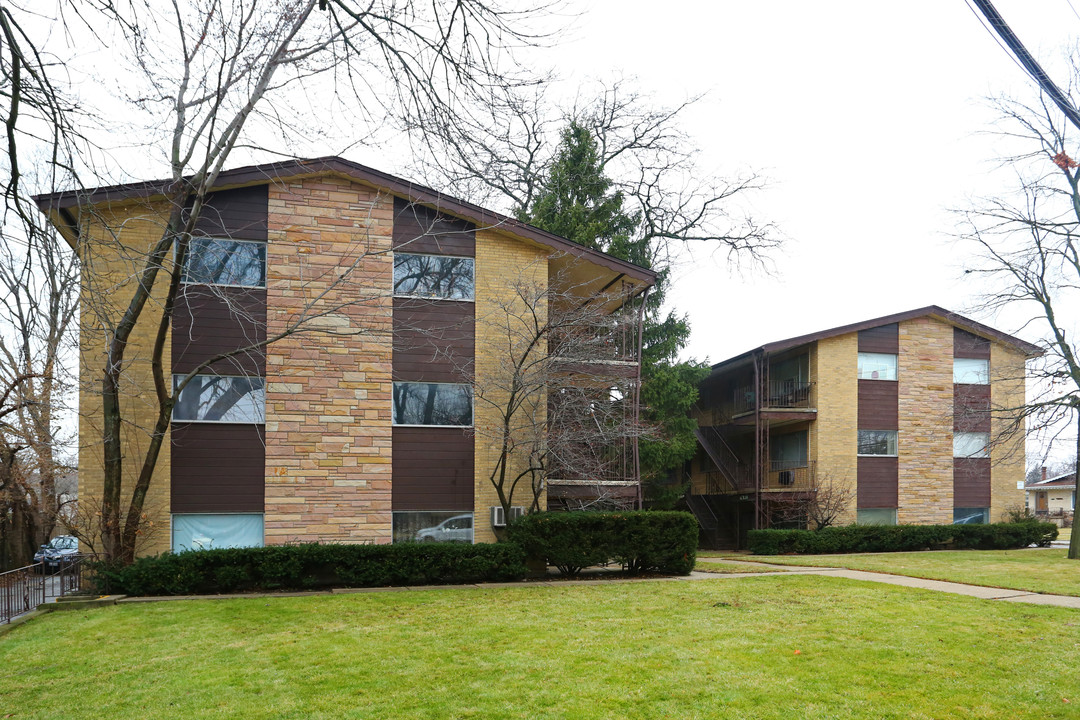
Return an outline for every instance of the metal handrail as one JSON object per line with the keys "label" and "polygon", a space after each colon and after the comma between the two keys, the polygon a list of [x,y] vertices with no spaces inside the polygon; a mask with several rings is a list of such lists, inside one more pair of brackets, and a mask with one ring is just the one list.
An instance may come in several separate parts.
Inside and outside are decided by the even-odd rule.
{"label": "metal handrail", "polygon": [[74,555],[60,559],[57,569],[50,573],[43,562],[0,573],[0,623],[10,623],[14,618],[31,611],[48,601],[80,590],[82,583],[83,560],[88,556]]}

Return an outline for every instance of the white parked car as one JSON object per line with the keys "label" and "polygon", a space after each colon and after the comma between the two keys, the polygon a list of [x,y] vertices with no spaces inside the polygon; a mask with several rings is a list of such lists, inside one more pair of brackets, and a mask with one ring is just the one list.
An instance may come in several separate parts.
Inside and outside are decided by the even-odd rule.
{"label": "white parked car", "polygon": [[473,539],[473,517],[470,513],[451,517],[436,526],[418,530],[415,537],[415,541],[426,542],[449,542],[472,543]]}

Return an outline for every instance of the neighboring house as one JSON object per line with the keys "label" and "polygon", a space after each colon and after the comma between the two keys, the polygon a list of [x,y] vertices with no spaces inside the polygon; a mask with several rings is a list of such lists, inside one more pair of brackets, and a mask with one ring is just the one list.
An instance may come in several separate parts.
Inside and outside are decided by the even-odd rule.
{"label": "neighboring house", "polygon": [[1068,473],[1048,478],[1043,467],[1041,480],[1027,483],[1025,489],[1027,509],[1035,514],[1051,517],[1063,517],[1070,516],[1074,513],[1076,504],[1076,484],[1075,473]]}
{"label": "neighboring house", "polygon": [[1038,347],[936,306],[932,306],[772,343],[716,364],[702,385],[697,415],[700,449],[692,465],[690,504],[706,529],[715,529],[729,541],[744,538],[747,529],[792,525],[791,508],[824,494],[848,496],[849,502],[837,523],[930,524],[995,521],[1006,507],[1023,502],[1024,456],[1022,437],[1006,445],[990,443],[1003,419],[992,417],[989,409],[1015,407],[1025,400],[1025,361],[1041,352]]}
{"label": "neighboring house", "polygon": [[[488,476],[497,451],[489,437],[500,421],[494,406],[474,403],[474,387],[497,396],[507,342],[487,320],[556,309],[521,306],[522,282],[541,286],[568,277],[579,306],[601,297],[636,298],[654,282],[654,273],[458,199],[335,157],[240,168],[221,173],[198,223],[165,354],[166,373],[187,374],[212,358],[276,335],[306,312],[312,316],[305,331],[211,364],[179,395],[146,506],[161,532],[142,551],[312,541],[384,543],[447,536],[448,520],[456,527],[452,539],[493,540],[491,507],[500,504]],[[83,504],[101,495],[103,481],[100,379],[104,344],[100,319],[127,306],[142,251],[160,236],[170,209],[162,195],[165,182],[150,182],[37,197],[38,204],[84,259],[79,494]],[[156,325],[153,320],[140,324],[127,352],[125,503],[156,411],[148,355]],[[626,374],[639,374],[636,345],[604,360]],[[604,479],[616,494],[637,494],[632,461],[624,477]],[[551,479],[546,491],[556,498],[561,486]],[[532,497],[524,491],[513,504],[527,504]],[[567,477],[566,485],[596,479]]]}

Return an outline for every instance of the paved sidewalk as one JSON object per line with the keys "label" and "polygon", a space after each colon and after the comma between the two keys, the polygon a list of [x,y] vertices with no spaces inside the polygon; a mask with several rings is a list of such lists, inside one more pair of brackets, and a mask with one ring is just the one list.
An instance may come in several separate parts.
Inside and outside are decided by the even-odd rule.
{"label": "paved sidewalk", "polygon": [[796,574],[830,576],[945,592],[984,599],[1074,608],[1080,609],[1080,597],[1037,593],[1021,590],[997,588],[890,574],[837,568],[777,565],[744,561],[732,561],[724,560],[724,564],[776,568],[780,568],[783,572],[761,573],[736,573],[720,574],[694,571],[691,579],[762,577],[773,577],[783,574]]}

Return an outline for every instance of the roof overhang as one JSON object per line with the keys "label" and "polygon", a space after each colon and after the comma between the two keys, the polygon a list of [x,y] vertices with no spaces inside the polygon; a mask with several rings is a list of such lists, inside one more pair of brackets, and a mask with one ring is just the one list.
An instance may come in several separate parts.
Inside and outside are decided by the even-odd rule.
{"label": "roof overhang", "polygon": [[[566,265],[583,262],[604,268],[607,272],[595,280],[600,288],[614,279],[640,287],[638,291],[655,284],[656,272],[583,246],[515,219],[396,176],[338,157],[291,160],[243,167],[221,172],[210,192],[317,176],[334,175],[364,184],[472,223],[479,229],[492,229],[556,252]],[[158,180],[93,188],[81,191],[65,191],[34,196],[40,210],[46,214],[68,242],[74,246],[78,241],[79,215],[83,208],[137,202],[163,201],[174,181]]]}

